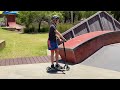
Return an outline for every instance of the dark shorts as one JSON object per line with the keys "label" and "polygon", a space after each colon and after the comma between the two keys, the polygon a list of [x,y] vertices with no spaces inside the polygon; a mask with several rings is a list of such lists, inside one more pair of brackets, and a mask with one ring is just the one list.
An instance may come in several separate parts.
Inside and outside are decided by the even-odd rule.
{"label": "dark shorts", "polygon": [[48,40],[48,50],[53,50],[58,49],[58,43],[53,41]]}

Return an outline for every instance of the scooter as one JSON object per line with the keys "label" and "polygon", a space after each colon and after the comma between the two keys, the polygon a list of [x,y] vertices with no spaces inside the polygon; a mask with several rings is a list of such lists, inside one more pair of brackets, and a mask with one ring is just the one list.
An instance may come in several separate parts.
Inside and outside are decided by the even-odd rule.
{"label": "scooter", "polygon": [[70,70],[70,66],[69,68],[68,63],[66,63],[66,52],[64,43],[63,41],[63,46],[65,58],[64,63],[65,64],[63,68],[61,69],[54,68],[48,67],[46,69],[48,73],[52,73],[53,71],[53,73],[59,71],[61,71],[65,74],[63,71],[69,71]]}
{"label": "scooter", "polygon": [[64,42],[63,41],[63,45],[65,58],[64,62],[65,64],[63,68],[67,71],[69,71],[70,67],[69,67],[67,62],[66,64],[66,54]]}

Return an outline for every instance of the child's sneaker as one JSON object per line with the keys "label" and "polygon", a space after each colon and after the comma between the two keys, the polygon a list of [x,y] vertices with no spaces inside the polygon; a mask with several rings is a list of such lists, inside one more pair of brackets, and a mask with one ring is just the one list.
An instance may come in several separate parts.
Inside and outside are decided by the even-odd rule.
{"label": "child's sneaker", "polygon": [[57,65],[56,63],[55,68],[60,69],[64,68],[58,64]]}
{"label": "child's sneaker", "polygon": [[51,66],[51,68],[55,68],[53,63]]}
{"label": "child's sneaker", "polygon": [[54,64],[51,65],[51,66],[52,71],[53,70],[55,69]]}

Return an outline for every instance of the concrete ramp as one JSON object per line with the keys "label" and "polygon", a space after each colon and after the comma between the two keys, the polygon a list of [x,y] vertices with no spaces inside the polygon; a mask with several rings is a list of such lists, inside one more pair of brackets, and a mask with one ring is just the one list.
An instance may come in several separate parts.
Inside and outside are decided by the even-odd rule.
{"label": "concrete ramp", "polygon": [[120,43],[115,43],[117,44],[113,44],[102,47],[102,48],[92,55],[80,64],[84,65],[91,66],[92,66],[100,68],[108,69],[111,70],[120,71]]}

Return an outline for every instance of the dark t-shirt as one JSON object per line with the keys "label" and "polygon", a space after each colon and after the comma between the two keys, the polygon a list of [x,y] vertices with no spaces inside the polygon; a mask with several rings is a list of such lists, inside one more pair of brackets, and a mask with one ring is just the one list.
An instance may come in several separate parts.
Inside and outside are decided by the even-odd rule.
{"label": "dark t-shirt", "polygon": [[49,40],[51,41],[55,41],[56,43],[56,36],[55,32],[56,28],[56,25],[52,24],[50,25],[49,36]]}

